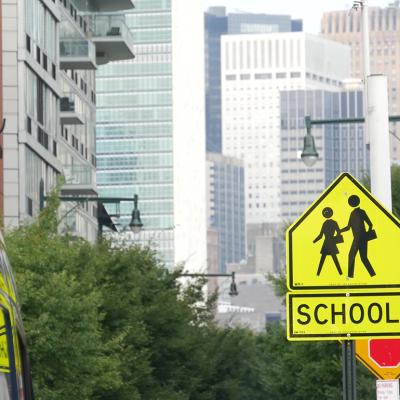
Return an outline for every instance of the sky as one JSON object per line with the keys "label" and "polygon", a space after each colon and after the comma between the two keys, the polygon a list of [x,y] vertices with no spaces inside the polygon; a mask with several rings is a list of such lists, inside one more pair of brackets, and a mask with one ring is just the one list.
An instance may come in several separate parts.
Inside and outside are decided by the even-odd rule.
{"label": "sky", "polygon": [[[320,20],[323,12],[337,10],[350,9],[354,2],[350,0],[277,0],[273,1],[269,0],[203,0],[206,9],[210,6],[222,5],[227,7],[229,11],[235,11],[258,12],[272,14],[288,14],[295,18],[299,18],[303,19],[304,27],[304,31],[312,33],[318,33],[320,29]],[[394,0],[368,0],[369,6],[376,6],[385,7],[390,2]]]}

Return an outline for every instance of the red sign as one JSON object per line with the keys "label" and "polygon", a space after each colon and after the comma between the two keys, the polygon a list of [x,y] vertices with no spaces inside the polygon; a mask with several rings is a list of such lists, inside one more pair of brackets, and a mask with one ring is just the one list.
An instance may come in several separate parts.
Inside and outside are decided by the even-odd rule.
{"label": "red sign", "polygon": [[356,340],[356,353],[358,360],[362,362],[372,373],[380,379],[398,379],[400,376],[400,339],[371,339],[367,340]]}
{"label": "red sign", "polygon": [[378,366],[385,368],[394,368],[400,366],[400,340],[396,339],[371,339],[369,343],[369,354],[371,359],[376,362]]}

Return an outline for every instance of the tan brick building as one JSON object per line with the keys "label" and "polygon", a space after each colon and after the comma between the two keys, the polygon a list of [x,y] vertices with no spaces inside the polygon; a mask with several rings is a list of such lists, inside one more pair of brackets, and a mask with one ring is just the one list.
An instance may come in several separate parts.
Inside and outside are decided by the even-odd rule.
{"label": "tan brick building", "polygon": [[[396,1],[385,8],[369,7],[370,48],[371,74],[377,73],[386,75],[388,78],[389,92],[389,115],[400,115],[400,1]],[[352,58],[351,62],[352,76],[355,78],[362,78],[363,74],[363,55],[361,25],[361,12],[353,10],[343,10],[324,13],[321,22],[321,35],[326,38],[346,44],[351,47],[351,54]],[[400,141],[391,135],[391,149],[392,159],[400,162]],[[391,126],[391,131],[395,133],[400,139],[400,127],[399,124]]]}

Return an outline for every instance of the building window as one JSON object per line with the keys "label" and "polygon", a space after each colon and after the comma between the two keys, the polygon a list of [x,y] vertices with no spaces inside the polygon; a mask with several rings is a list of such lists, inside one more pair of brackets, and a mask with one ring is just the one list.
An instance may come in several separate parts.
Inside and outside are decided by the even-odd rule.
{"label": "building window", "polygon": [[231,81],[236,80],[236,75],[226,75],[226,79],[227,81]]}
{"label": "building window", "polygon": [[276,73],[276,78],[278,79],[282,79],[286,78],[287,74],[282,72],[280,73]]}
{"label": "building window", "polygon": [[44,109],[43,105],[44,99],[44,86],[43,82],[39,79],[38,78],[37,85],[37,119],[42,125],[44,122]]}
{"label": "building window", "polygon": [[263,80],[272,79],[272,74],[270,73],[258,73],[260,74],[255,74],[255,79],[258,80]]}
{"label": "building window", "polygon": [[29,216],[33,216],[33,202],[31,198],[27,196],[27,213]]}
{"label": "building window", "polygon": [[31,39],[29,35],[26,35],[26,48],[29,53],[31,52]]}
{"label": "building window", "polygon": [[250,80],[251,77],[250,74],[241,74],[240,77],[241,80]]}
{"label": "building window", "polygon": [[53,141],[53,154],[56,158],[57,156],[57,143],[54,139]]}
{"label": "building window", "polygon": [[39,127],[38,130],[38,140],[41,145],[47,149],[48,149],[48,135],[44,130]]}
{"label": "building window", "polygon": [[41,52],[39,47],[37,47],[36,50],[36,59],[39,64],[41,63]]}
{"label": "building window", "polygon": [[32,132],[32,122],[30,117],[27,117],[27,131],[30,135]]}
{"label": "building window", "polygon": [[301,77],[301,73],[299,72],[291,72],[290,75],[291,78],[299,78]]}
{"label": "building window", "polygon": [[47,63],[48,65],[47,59],[47,55],[45,54],[43,54],[43,67],[47,72]]}

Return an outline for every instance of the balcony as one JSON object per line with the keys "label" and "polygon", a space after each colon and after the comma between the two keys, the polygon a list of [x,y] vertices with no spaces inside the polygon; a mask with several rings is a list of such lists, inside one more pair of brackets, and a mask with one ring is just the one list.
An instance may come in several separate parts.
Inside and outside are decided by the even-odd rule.
{"label": "balcony", "polygon": [[87,40],[75,38],[62,38],[60,41],[60,69],[71,69],[88,70],[92,70],[97,68],[96,63],[96,49],[95,45],[91,42]]}
{"label": "balcony", "polygon": [[63,165],[63,172],[65,179],[65,183],[61,189],[61,195],[79,195],[86,196],[97,195],[95,173],[95,169],[89,165],[78,164],[80,165]]}
{"label": "balcony", "polygon": [[112,61],[116,61],[130,59],[134,58],[133,47],[132,49],[133,38],[125,23],[125,16],[122,14],[95,14],[88,14],[91,22],[92,40],[96,47],[96,62],[98,65],[102,65]]}
{"label": "balcony", "polygon": [[60,101],[60,119],[62,125],[83,125],[85,121],[84,118],[80,101],[78,97],[73,94],[69,94],[68,97],[62,97]]}

